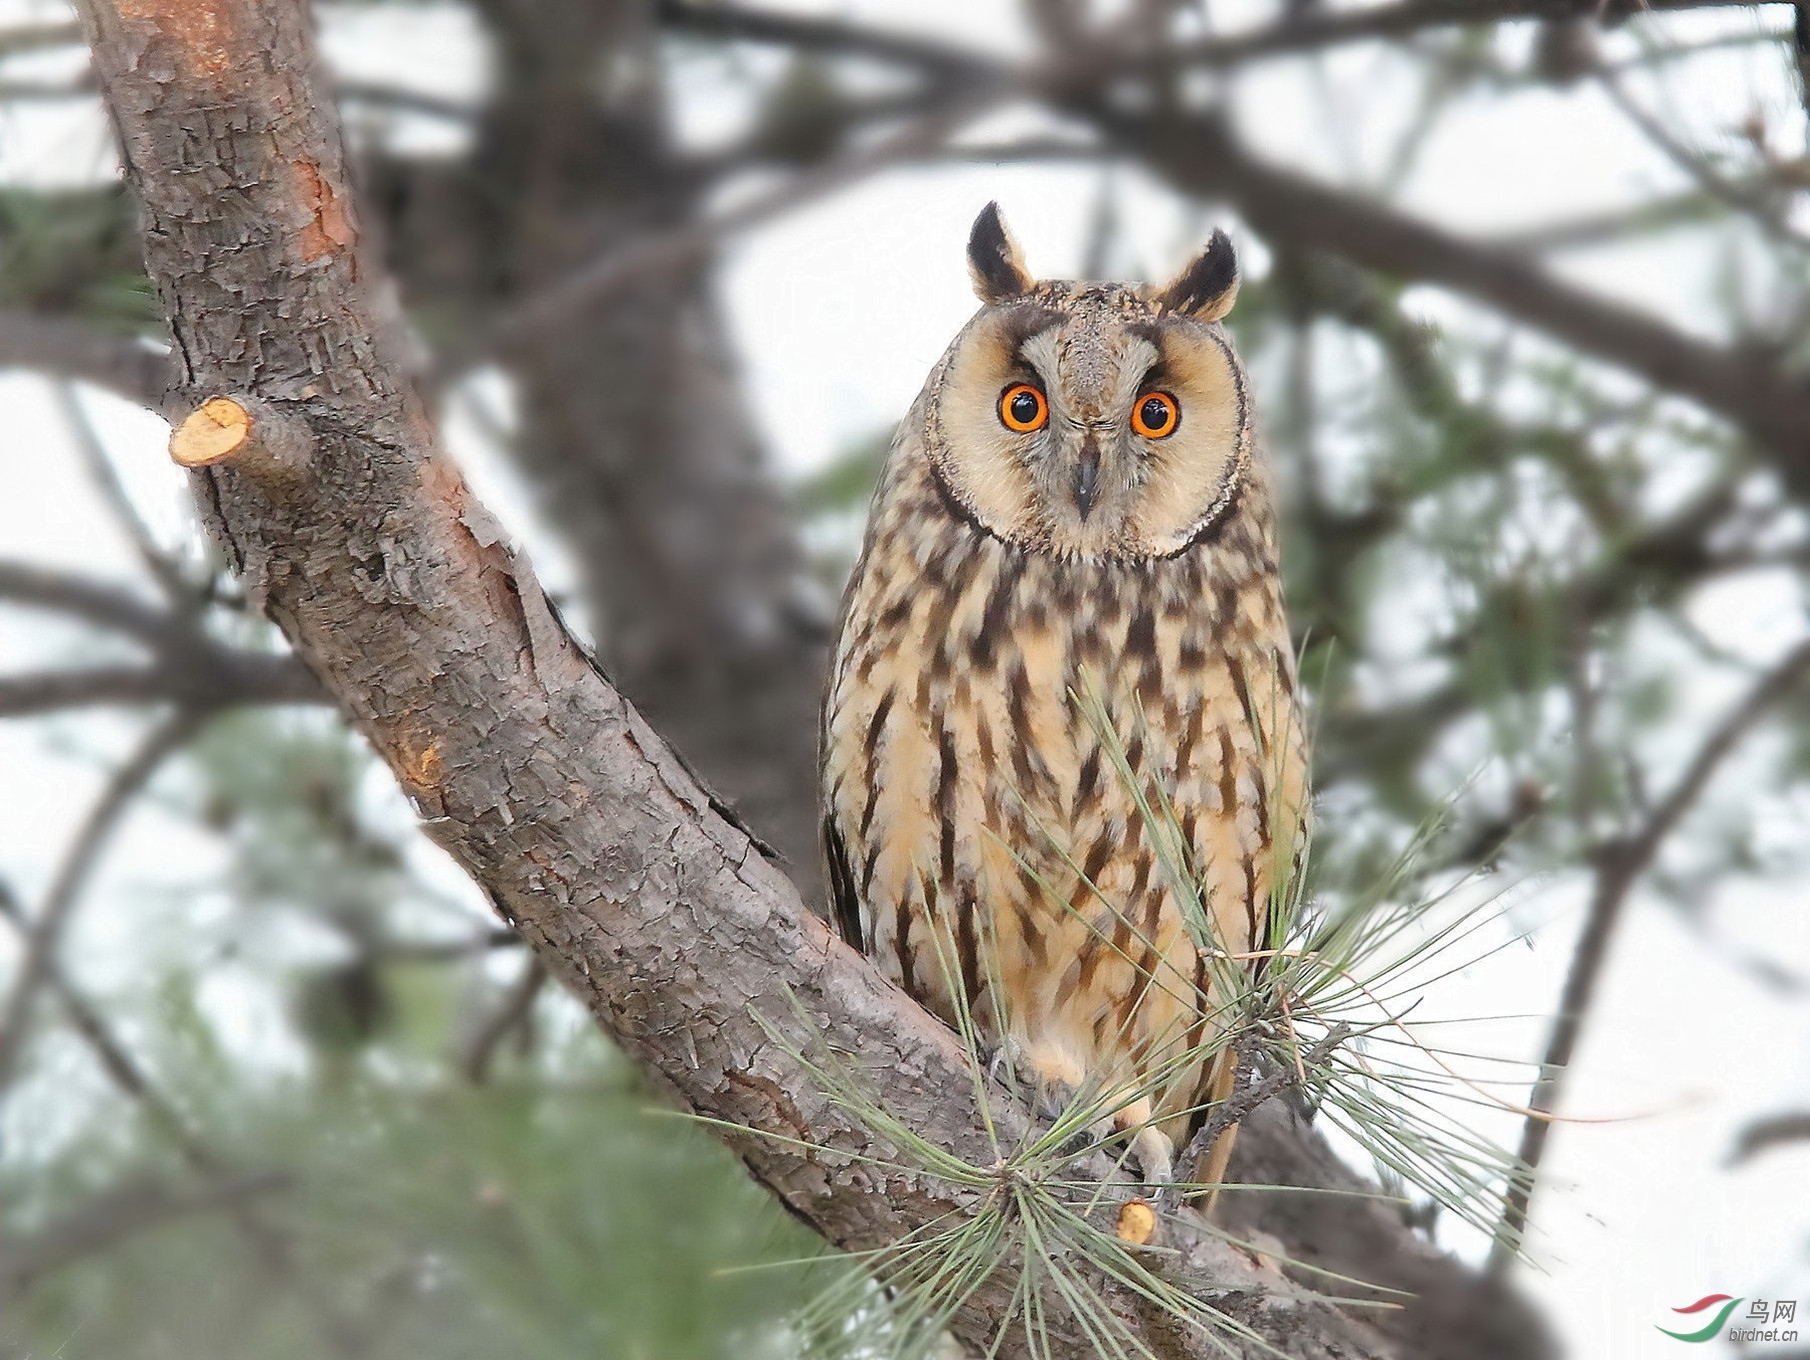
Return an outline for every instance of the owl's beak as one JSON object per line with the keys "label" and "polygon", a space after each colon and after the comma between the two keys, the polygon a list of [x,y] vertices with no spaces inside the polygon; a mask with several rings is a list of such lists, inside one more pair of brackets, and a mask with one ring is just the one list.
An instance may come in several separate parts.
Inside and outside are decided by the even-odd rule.
{"label": "owl's beak", "polygon": [[1083,443],[1078,456],[1074,477],[1074,497],[1079,516],[1083,523],[1087,520],[1096,498],[1100,465],[1100,453],[1095,439],[1090,435]]}

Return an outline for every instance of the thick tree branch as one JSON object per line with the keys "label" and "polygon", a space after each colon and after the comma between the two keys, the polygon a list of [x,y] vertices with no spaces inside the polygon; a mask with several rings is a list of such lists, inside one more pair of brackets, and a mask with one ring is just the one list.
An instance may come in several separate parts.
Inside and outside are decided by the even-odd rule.
{"label": "thick tree branch", "polygon": [[[343,156],[330,105],[317,98],[312,46],[298,7],[276,0],[134,2],[129,11],[91,0],[83,16],[145,218],[147,262],[179,341],[189,395],[238,394],[255,414],[253,447],[197,474],[216,529],[258,598],[398,775],[431,833],[484,887],[544,961],[679,1106],[754,1131],[734,1141],[753,1173],[832,1242],[854,1249],[880,1246],[940,1216],[972,1209],[975,1195],[906,1169],[858,1116],[823,1093],[798,1054],[836,1055],[919,1133],[979,1167],[995,1162],[963,1053],[952,1037],[834,938],[563,632],[530,573],[459,480],[408,387],[358,243]],[[1377,1354],[1360,1326],[1291,1294],[1223,1246],[1201,1241],[1175,1264],[1183,1281],[1298,1357]],[[983,1286],[955,1323],[965,1339],[989,1338],[1012,1294],[1005,1274]],[[1087,1342],[1058,1323],[1049,1354],[1088,1355]],[[1214,1353],[1212,1341],[1194,1334],[1162,1343],[1175,1356]],[[994,1124],[1009,1139],[1023,1126],[1020,1112],[1000,1102]]]}

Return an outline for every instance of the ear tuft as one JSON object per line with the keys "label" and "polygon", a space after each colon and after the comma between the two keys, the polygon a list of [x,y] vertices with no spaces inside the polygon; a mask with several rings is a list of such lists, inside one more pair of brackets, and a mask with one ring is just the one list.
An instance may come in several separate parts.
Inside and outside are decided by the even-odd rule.
{"label": "ear tuft", "polygon": [[1157,302],[1168,309],[1207,322],[1217,321],[1229,312],[1235,300],[1239,285],[1238,263],[1231,239],[1221,230],[1216,229],[1205,247],[1157,296]]}
{"label": "ear tuft", "polygon": [[974,221],[968,243],[968,265],[974,289],[983,302],[994,303],[1022,295],[1031,289],[1035,281],[1024,264],[1020,248],[1003,222],[996,202],[989,202]]}

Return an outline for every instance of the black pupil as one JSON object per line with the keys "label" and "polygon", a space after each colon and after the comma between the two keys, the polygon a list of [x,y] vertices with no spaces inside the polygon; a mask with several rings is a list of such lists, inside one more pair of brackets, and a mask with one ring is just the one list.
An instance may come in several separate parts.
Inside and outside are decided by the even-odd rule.
{"label": "black pupil", "polygon": [[1167,426],[1170,416],[1168,405],[1158,398],[1153,397],[1146,400],[1142,408],[1142,421],[1148,429],[1161,430]]}
{"label": "black pupil", "polygon": [[1038,418],[1040,403],[1035,394],[1027,390],[1021,390],[1011,397],[1009,407],[1010,414],[1015,422],[1022,425],[1029,425]]}

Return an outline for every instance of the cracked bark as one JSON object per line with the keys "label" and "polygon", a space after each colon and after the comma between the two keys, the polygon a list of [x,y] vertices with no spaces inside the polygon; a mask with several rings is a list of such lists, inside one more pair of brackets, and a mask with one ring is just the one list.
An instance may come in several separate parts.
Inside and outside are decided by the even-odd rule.
{"label": "cracked bark", "polygon": [[[246,451],[192,473],[199,503],[248,589],[395,773],[430,833],[471,874],[549,968],[676,1106],[755,1131],[729,1139],[754,1176],[831,1243],[872,1249],[973,1200],[926,1175],[856,1161],[857,1154],[892,1155],[863,1123],[820,1092],[794,1052],[837,1053],[915,1131],[977,1165],[993,1161],[961,1051],[951,1035],[843,946],[566,633],[533,579],[448,461],[408,380],[358,230],[337,124],[321,89],[304,10],[283,0],[85,0],[82,16],[141,211],[146,260],[170,325],[180,371],[169,414],[179,417],[208,397],[232,396],[254,415]],[[1182,1282],[1301,1360],[1403,1354],[1363,1323],[1307,1298],[1227,1247],[1205,1239],[1188,1244],[1172,1267]],[[1008,1306],[1012,1283],[1002,1271],[964,1308],[954,1330],[970,1342],[989,1336]],[[1216,1342],[1150,1331],[1161,1355],[1217,1355]],[[1091,1355],[1082,1337],[1059,1326],[1048,1355]],[[994,1117],[1010,1139],[1023,1115],[1001,1099]],[[1107,1292],[1123,1316],[1138,1316],[1136,1300]]]}

